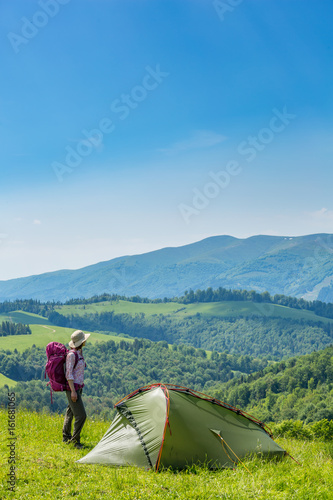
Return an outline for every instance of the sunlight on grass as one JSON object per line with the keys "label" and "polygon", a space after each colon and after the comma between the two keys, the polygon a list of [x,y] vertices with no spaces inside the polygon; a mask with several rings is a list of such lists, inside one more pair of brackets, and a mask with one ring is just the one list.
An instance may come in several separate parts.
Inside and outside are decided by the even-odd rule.
{"label": "sunlight on grass", "polygon": [[[139,303],[123,300],[115,300],[86,304],[77,304],[56,306],[55,310],[64,315],[76,314],[82,316],[89,314],[108,312],[112,311],[117,314],[128,314],[133,315],[143,313],[148,317],[154,315],[164,314],[176,318],[182,318],[195,315],[198,313],[204,316],[237,317],[241,315],[246,316],[262,316],[263,312],[263,304],[247,301],[230,301],[184,304],[175,302],[157,303]],[[272,317],[287,318],[296,320],[317,321],[319,320],[325,323],[329,323],[333,321],[332,319],[317,316],[313,311],[292,308],[275,304],[269,304],[269,315]]]}
{"label": "sunlight on grass", "polygon": [[[30,325],[32,333],[31,335],[13,335],[4,337],[0,337],[0,349],[7,350],[5,349],[13,350],[16,348],[19,352],[23,352],[26,349],[30,348],[34,344],[38,347],[45,347],[50,342],[56,341],[67,345],[74,330],[73,328],[68,328],[55,326],[39,325]],[[102,342],[106,342],[112,340],[119,342],[125,339],[117,335],[109,335],[93,332],[89,339],[89,343]],[[126,341],[131,342],[131,339],[126,338]]]}
{"label": "sunlight on grass", "polygon": [[16,441],[17,464],[16,474],[17,480],[15,493],[8,493],[6,475],[8,471],[6,443],[7,413],[3,408],[0,414],[2,438],[1,498],[30,499],[48,498],[57,499],[76,497],[82,499],[97,499],[101,498],[126,500],[147,499],[248,499],[331,499],[333,486],[332,467],[332,443],[306,442],[295,440],[279,439],[279,443],[293,455],[302,465],[298,464],[288,457],[281,461],[263,461],[256,457],[244,462],[250,473],[240,465],[234,470],[210,471],[204,468],[192,467],[188,471],[174,472],[169,470],[157,473],[132,467],[117,468],[97,465],[80,465],[75,462],[87,453],[100,439],[110,424],[88,420],[84,428],[82,440],[88,448],[79,450],[62,443],[61,431],[63,416],[38,414],[24,410],[18,412],[16,416]]}
{"label": "sunlight on grass", "polygon": [[15,386],[17,383],[17,382],[11,379],[0,373],[0,387],[4,387],[2,386],[7,385],[11,387]]}

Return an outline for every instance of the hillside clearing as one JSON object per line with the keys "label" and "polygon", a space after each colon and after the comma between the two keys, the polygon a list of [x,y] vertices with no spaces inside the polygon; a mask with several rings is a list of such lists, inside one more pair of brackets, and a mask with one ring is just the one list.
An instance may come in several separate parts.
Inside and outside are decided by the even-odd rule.
{"label": "hillside clearing", "polygon": [[17,383],[16,381],[11,379],[4,375],[0,373],[0,388],[6,386],[4,385],[8,385],[10,387],[14,387]]}
{"label": "hillside clearing", "polygon": [[[32,347],[32,345],[36,345],[36,347],[45,347],[50,342],[56,341],[67,345],[74,330],[73,328],[67,328],[55,326],[47,327],[44,325],[38,325],[32,324],[30,326],[32,333],[31,335],[13,335],[4,337],[0,337],[0,349],[13,351],[15,349],[20,352],[22,352],[26,349]],[[93,332],[89,338],[89,342],[93,344],[96,342],[106,342],[112,340],[119,342],[126,338],[116,335],[109,335]],[[131,339],[127,338],[126,341],[131,342]]]}
{"label": "hillside clearing", "polygon": [[8,321],[16,323],[31,324],[38,324],[47,325],[51,326],[52,324],[48,319],[44,317],[37,314],[31,313],[24,311],[20,311],[13,311],[6,313],[0,314],[0,321]]}
{"label": "hillside clearing", "polygon": [[88,314],[108,312],[113,312],[116,314],[128,314],[132,315],[144,313],[147,317],[162,314],[167,316],[182,318],[199,314],[206,316],[235,317],[245,316],[258,316],[284,318],[317,322],[332,323],[332,319],[319,316],[312,311],[297,309],[280,305],[268,303],[259,303],[247,301],[229,301],[185,304],[176,302],[156,303],[133,302],[124,300],[117,300],[113,301],[106,301],[94,303],[56,306],[54,310],[66,316],[73,314],[81,316]]}

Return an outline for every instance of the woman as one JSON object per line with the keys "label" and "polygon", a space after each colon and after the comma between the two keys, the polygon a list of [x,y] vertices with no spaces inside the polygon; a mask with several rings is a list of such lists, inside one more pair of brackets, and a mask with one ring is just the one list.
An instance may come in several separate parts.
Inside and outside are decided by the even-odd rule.
{"label": "woman", "polygon": [[[86,334],[80,330],[76,330],[71,336],[71,340],[69,343],[71,350],[67,355],[66,362],[66,377],[70,390],[66,390],[66,394],[68,401],[68,405],[65,416],[63,427],[63,441],[74,443],[75,447],[79,449],[83,448],[83,446],[80,442],[80,434],[86,419],[86,414],[82,399],[82,389],[84,385],[84,370],[86,366],[82,352],[82,348],[91,334]],[[73,415],[75,419],[73,434],[71,434],[71,430]]]}

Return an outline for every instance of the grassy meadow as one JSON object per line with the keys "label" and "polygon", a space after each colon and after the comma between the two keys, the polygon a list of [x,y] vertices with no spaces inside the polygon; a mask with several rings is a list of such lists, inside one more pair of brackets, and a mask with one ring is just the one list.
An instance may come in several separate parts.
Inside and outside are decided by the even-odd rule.
{"label": "grassy meadow", "polygon": [[[0,337],[0,349],[7,350],[5,349],[12,350],[17,349],[17,351],[22,352],[26,349],[32,347],[33,343],[38,347],[45,347],[49,342],[56,341],[67,345],[74,330],[74,329],[55,326],[50,326],[37,324],[31,324],[30,326],[32,333],[31,335],[13,335],[4,337]],[[93,344],[97,342],[103,342],[113,340],[118,343],[125,338],[120,336],[115,333],[115,335],[108,335],[95,332],[86,332],[91,334],[89,341]],[[132,340],[126,337],[126,341],[131,342]]]}
{"label": "grassy meadow", "polygon": [[[22,352],[33,346],[45,348],[48,343],[56,341],[67,345],[74,330],[73,329],[55,326],[48,322],[48,320],[38,315],[17,311],[14,313],[10,313],[12,320],[17,321],[13,318],[21,318],[17,320],[26,324],[29,316],[33,316],[33,320],[40,320],[38,324],[30,324],[32,335],[13,335],[0,337],[0,350],[8,350],[12,351],[16,348],[18,352]],[[108,335],[95,332],[92,332],[88,343],[105,342],[112,340],[118,343],[123,339],[130,343],[133,339],[122,337],[116,334],[112,335]],[[15,386],[17,382],[0,373],[0,388],[6,385],[11,387]],[[4,315],[0,315],[0,320],[5,321]],[[43,319],[46,324],[41,324]]]}
{"label": "grassy meadow", "polygon": [[157,473],[132,467],[119,468],[97,465],[80,465],[75,462],[96,445],[108,427],[109,423],[87,420],[82,435],[82,441],[88,447],[84,450],[78,450],[62,442],[61,432],[63,417],[57,415],[39,414],[23,410],[16,413],[16,423],[15,434],[17,438],[15,447],[16,461],[16,483],[15,492],[9,492],[6,475],[9,471],[7,442],[7,410],[0,409],[0,423],[2,438],[0,498],[27,499],[62,499],[66,498],[134,500],[143,499],[200,499],[211,500],[216,499],[245,500],[252,499],[296,500],[333,499],[333,445],[329,443],[281,439],[275,439],[302,465],[298,464],[288,457],[279,462],[263,461],[257,458],[249,459],[244,462],[248,470],[240,465],[233,470],[227,469],[213,472],[203,468],[193,467],[186,471],[178,472],[166,471]]}
{"label": "grassy meadow", "polygon": [[56,311],[64,315],[76,314],[82,316],[86,314],[109,312],[113,311],[118,314],[123,314],[125,313],[133,315],[143,313],[149,316],[156,314],[172,314],[185,306],[176,302],[156,303],[141,303],[122,300],[116,300],[114,301],[106,301],[95,303],[71,305],[55,306],[55,311]]}
{"label": "grassy meadow", "polygon": [[10,311],[12,312],[0,314],[0,322],[4,321],[8,321],[16,323],[29,324],[39,324],[52,326],[51,325],[50,321],[46,318],[42,316],[32,313],[24,311]]}
{"label": "grassy meadow", "polygon": [[231,301],[202,303],[184,304],[174,302],[158,303],[139,303],[122,300],[111,301],[106,301],[97,303],[56,306],[55,310],[61,314],[65,315],[76,314],[80,316],[87,314],[99,313],[112,311],[117,314],[123,314],[125,313],[133,315],[143,313],[147,316],[162,314],[182,318],[188,316],[192,316],[198,313],[205,316],[235,317],[256,315],[270,317],[275,317],[311,321],[333,322],[331,319],[318,316],[312,311],[301,310],[279,305],[264,303],[256,303],[248,301]]}
{"label": "grassy meadow", "polygon": [[7,385],[11,387],[15,386],[17,383],[17,382],[11,379],[0,373],[0,387],[4,387],[4,385]]}

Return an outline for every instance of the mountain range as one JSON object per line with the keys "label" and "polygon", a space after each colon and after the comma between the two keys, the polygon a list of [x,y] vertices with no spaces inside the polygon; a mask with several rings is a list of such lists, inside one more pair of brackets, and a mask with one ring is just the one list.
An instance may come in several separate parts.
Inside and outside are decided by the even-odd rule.
{"label": "mountain range", "polygon": [[311,300],[333,301],[333,234],[315,234],[297,237],[260,235],[242,239],[226,235],[210,237],[194,243],[179,247],[170,247],[139,255],[125,256],[92,265],[76,270],[63,270],[4,281],[0,281],[0,301],[19,299],[38,299],[42,301],[65,301],[69,299],[82,297],[86,298],[105,293],[153,298],[163,298],[183,295],[186,290],[225,287],[223,288],[255,290],[259,292],[267,291],[271,294],[283,294]]}

